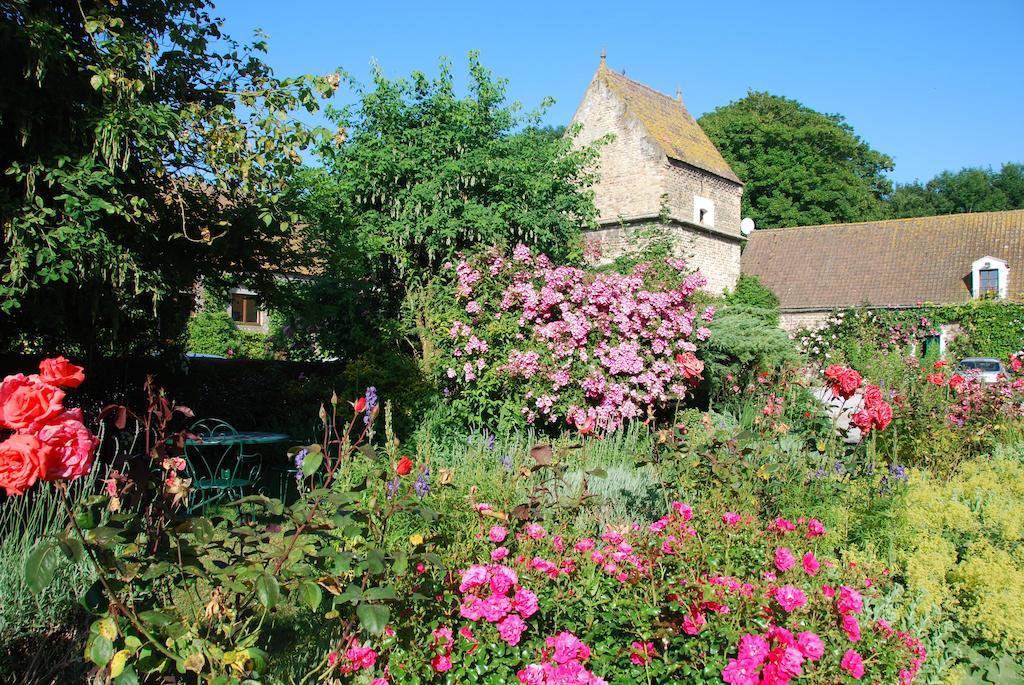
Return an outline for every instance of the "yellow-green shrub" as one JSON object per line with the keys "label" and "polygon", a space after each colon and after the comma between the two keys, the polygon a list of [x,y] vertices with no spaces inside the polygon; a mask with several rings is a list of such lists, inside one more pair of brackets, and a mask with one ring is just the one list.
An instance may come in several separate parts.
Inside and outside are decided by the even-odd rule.
{"label": "yellow-green shrub", "polygon": [[1009,651],[1024,652],[1024,560],[1020,546],[1024,525],[1024,469],[1018,461],[998,456],[990,460],[965,463],[948,482],[924,472],[915,472],[911,477],[905,502],[906,548],[901,560],[909,589],[922,593],[921,610],[941,607],[970,632]]}

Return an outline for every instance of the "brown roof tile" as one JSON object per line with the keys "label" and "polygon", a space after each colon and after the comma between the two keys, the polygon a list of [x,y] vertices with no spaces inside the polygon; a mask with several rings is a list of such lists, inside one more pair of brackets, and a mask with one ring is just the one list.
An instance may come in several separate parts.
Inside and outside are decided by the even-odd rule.
{"label": "brown roof tile", "polygon": [[602,63],[595,78],[603,80],[611,90],[622,98],[626,105],[628,112],[637,118],[668,157],[681,161],[737,183],[741,182],[682,102],[610,70]]}
{"label": "brown roof tile", "polygon": [[754,231],[742,256],[742,272],[756,276],[779,297],[782,310],[832,309],[867,304],[877,306],[910,306],[920,303],[948,304],[971,300],[970,279],[972,262],[987,255],[1006,261],[1009,269],[1008,297],[1017,301],[1024,301],[1024,210],[1009,211],[962,214],[845,224],[762,230]]}

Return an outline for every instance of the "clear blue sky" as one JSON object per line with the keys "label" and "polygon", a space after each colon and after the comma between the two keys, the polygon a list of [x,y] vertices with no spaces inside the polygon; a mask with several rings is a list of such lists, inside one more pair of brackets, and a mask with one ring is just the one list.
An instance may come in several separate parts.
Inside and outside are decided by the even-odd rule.
{"label": "clear blue sky", "polygon": [[435,74],[439,56],[450,57],[458,74],[465,74],[465,55],[472,49],[480,50],[484,64],[509,81],[510,96],[532,109],[545,95],[556,98],[547,123],[567,124],[596,68],[601,47],[608,49],[608,66],[669,95],[681,84],[686,104],[695,116],[742,97],[749,88],[792,97],[815,109],[842,114],[873,147],[895,158],[895,181],[927,180],[942,170],[1024,161],[1024,0],[896,0],[738,1],[604,2],[486,2],[342,2],[335,0],[218,0],[217,9],[232,37],[247,40],[258,27],[270,35],[270,62],[280,74],[325,73],[339,66],[366,83],[371,59],[376,59],[389,77],[403,76],[416,69]]}

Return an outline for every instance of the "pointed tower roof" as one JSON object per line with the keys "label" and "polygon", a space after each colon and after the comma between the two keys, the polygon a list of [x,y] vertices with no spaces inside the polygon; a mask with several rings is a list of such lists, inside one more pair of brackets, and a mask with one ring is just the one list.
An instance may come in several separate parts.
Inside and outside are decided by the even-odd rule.
{"label": "pointed tower roof", "polygon": [[604,50],[602,52],[600,63],[594,79],[602,82],[625,103],[627,112],[632,115],[644,126],[651,138],[669,158],[688,164],[736,183],[742,183],[682,102],[681,89],[675,99],[608,69]]}

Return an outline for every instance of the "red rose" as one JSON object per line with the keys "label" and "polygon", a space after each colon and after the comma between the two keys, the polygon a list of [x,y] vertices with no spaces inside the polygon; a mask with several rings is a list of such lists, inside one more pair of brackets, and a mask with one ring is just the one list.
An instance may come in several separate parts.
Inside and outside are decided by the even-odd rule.
{"label": "red rose", "polygon": [[681,368],[682,374],[685,379],[699,378],[703,372],[704,366],[703,362],[698,359],[693,353],[688,352],[675,355],[675,359],[677,363]]}
{"label": "red rose", "polygon": [[853,414],[852,421],[858,428],[860,428],[863,434],[867,434],[871,430],[872,422],[871,415],[866,411],[862,410]]}
{"label": "red rose", "polygon": [[403,476],[407,475],[411,472],[413,464],[412,460],[407,456],[403,456],[396,465],[395,469],[398,476]]}
{"label": "red rose", "polygon": [[876,405],[871,412],[873,425],[879,431],[883,430],[891,423],[893,414],[891,405],[883,401]]}
{"label": "red rose", "polygon": [[45,359],[39,364],[41,380],[56,386],[73,388],[78,387],[85,379],[84,368],[70,363],[65,357],[61,356],[56,358]]}
{"label": "red rose", "polygon": [[0,444],[0,487],[4,488],[8,496],[21,495],[45,474],[53,456],[52,449],[42,443],[33,435],[19,433],[11,436]]}
{"label": "red rose", "polygon": [[354,404],[354,409],[357,414],[362,412],[365,410],[367,403],[365,396],[358,399]]}
{"label": "red rose", "polygon": [[955,390],[959,390],[965,383],[965,379],[960,374],[954,374],[949,381],[949,386]]}
{"label": "red rose", "polygon": [[826,368],[824,375],[829,379],[832,392],[834,397],[840,396],[846,399],[850,399],[862,383],[862,376],[854,369],[834,364]]}
{"label": "red rose", "polygon": [[0,387],[0,426],[17,430],[26,429],[33,431],[50,419],[63,411],[62,402],[66,394],[54,386],[44,382],[36,375],[26,376],[22,374],[16,374],[5,378]]}
{"label": "red rose", "polygon": [[43,476],[44,480],[72,480],[87,474],[91,469],[95,452],[100,440],[82,423],[82,410],[75,409],[66,412],[39,429],[38,438],[43,444],[53,450],[53,458],[47,463],[47,471]]}
{"label": "red rose", "polygon": [[944,376],[940,373],[932,373],[927,376],[927,381],[932,384],[937,386],[941,386],[945,384],[945,380]]}

